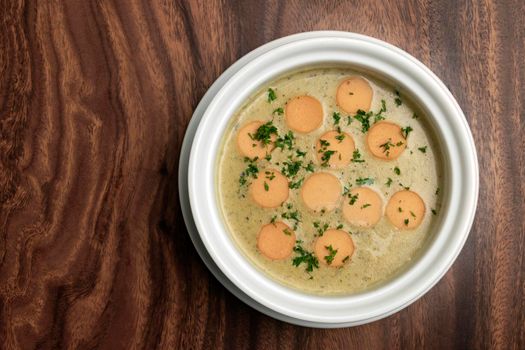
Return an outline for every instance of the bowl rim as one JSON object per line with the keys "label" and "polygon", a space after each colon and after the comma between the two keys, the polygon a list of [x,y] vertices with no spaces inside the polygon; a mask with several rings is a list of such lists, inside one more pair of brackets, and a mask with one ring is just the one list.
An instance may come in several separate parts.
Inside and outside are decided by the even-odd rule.
{"label": "bowl rim", "polygon": [[[479,184],[476,152],[473,140],[465,118],[457,103],[441,81],[425,66],[407,53],[387,43],[363,35],[351,34],[345,38],[332,36],[309,38],[285,44],[262,54],[249,62],[230,78],[218,92],[208,106],[198,127],[191,150],[188,172],[188,184],[191,208],[199,234],[208,252],[221,271],[238,287],[256,301],[280,313],[303,320],[324,323],[338,323],[359,322],[379,318],[399,310],[417,299],[435,284],[449,268],[459,253],[468,235],[475,213]],[[418,269],[405,272],[399,277],[418,276],[423,280],[396,278],[377,289],[349,296],[325,297],[303,294],[273,281],[247,261],[231,240],[224,224],[215,199],[215,161],[218,155],[217,143],[222,139],[223,131],[240,104],[263,84],[301,65],[312,65],[329,61],[357,65],[374,70],[403,86],[412,96],[421,98],[421,105],[430,108],[429,119],[443,117],[445,120],[435,120],[439,132],[447,131],[438,137],[444,141],[441,146],[448,154],[450,165],[448,197],[448,211],[437,239],[441,251],[446,246],[452,249],[440,255],[436,248],[432,255],[430,250],[422,259],[427,262]],[[411,79],[409,84],[399,78],[404,76]],[[431,270],[432,274],[421,277],[422,273]],[[370,306],[379,303],[375,308]]]}

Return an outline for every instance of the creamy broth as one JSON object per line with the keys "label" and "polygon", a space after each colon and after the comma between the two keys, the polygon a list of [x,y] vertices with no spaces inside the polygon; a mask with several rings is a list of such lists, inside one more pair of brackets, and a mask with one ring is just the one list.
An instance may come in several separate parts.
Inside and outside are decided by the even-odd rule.
{"label": "creamy broth", "polygon": [[[218,201],[227,227],[237,246],[254,265],[273,279],[285,285],[307,293],[326,295],[350,294],[366,290],[390,279],[409,265],[428,240],[439,209],[441,180],[441,166],[438,149],[424,115],[403,93],[399,95],[393,87],[369,75],[344,68],[313,68],[289,74],[270,83],[250,98],[232,119],[223,137],[217,168]],[[395,159],[382,159],[372,153],[367,143],[366,121],[357,113],[347,113],[336,102],[339,86],[346,79],[354,76],[364,77],[372,89],[369,123],[372,128],[379,113],[378,123],[391,122],[403,128],[406,144],[381,145],[387,155],[389,147],[393,157],[397,149],[401,155]],[[305,204],[305,200],[301,195],[302,188],[309,177],[319,173],[330,173],[340,181],[341,197],[331,211],[314,211]],[[293,131],[293,148],[289,149],[285,135],[291,131],[286,121],[286,104],[298,96],[310,96],[320,101],[323,116],[320,126],[315,129],[315,123],[304,123],[305,127],[314,130],[302,133]],[[272,158],[249,161],[239,152],[238,133],[243,127],[254,121],[272,121],[279,135],[272,134],[267,150]],[[343,203],[352,201],[351,191],[361,187],[370,188],[378,194],[381,202],[377,222],[370,221],[370,227],[356,226],[343,216]],[[276,207],[263,201],[254,202],[249,189],[253,179],[254,167],[258,170],[258,180],[275,175],[265,175],[265,169],[276,169],[292,184],[284,203]],[[339,170],[325,165],[319,157],[323,154],[319,141],[321,135],[333,130],[350,136],[358,153],[353,152],[351,162]],[[326,229],[346,231],[353,242],[353,250],[341,261],[342,256],[338,256],[338,266],[329,265],[328,257],[315,254],[315,244]],[[274,252],[273,259],[261,253],[257,240],[261,228],[273,222],[285,223],[293,232],[296,250],[286,254],[293,242],[288,238],[279,251]],[[394,193],[408,189],[420,196],[424,205],[424,215],[400,218],[401,229],[387,215],[387,206]],[[319,260],[308,272],[308,259],[293,260],[302,255],[301,249]],[[300,168],[295,175],[290,175],[285,163],[301,162]],[[246,175],[245,171],[251,163],[253,170]],[[279,136],[281,147],[273,147]],[[267,182],[273,187],[273,180],[264,180],[268,192]],[[398,215],[394,209],[389,215]]]}

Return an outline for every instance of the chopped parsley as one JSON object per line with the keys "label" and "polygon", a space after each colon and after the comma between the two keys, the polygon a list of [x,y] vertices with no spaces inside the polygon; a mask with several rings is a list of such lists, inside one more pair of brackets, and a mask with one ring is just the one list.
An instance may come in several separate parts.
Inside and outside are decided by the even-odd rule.
{"label": "chopped parsley", "polygon": [[350,258],[350,257],[348,254],[342,261],[342,263],[346,263]]}
{"label": "chopped parsley", "polygon": [[343,228],[343,224],[340,224],[335,228],[339,230]]}
{"label": "chopped parsley", "polygon": [[395,168],[394,166],[394,172],[396,175],[400,175],[401,173],[400,169],[397,165]]}
{"label": "chopped parsley", "polygon": [[390,149],[393,147],[398,147],[403,145],[404,143],[401,141],[400,141],[395,144],[392,143],[390,137],[389,140],[383,144],[380,145],[380,148],[383,148],[383,153],[385,153],[387,157],[388,157],[390,153]]}
{"label": "chopped parsley", "polygon": [[303,162],[299,160],[294,161],[290,160],[288,161],[284,161],[283,164],[283,168],[281,169],[281,173],[287,177],[290,178],[296,176],[297,174],[300,170]]}
{"label": "chopped parsley", "polygon": [[415,218],[416,218],[416,216],[413,211],[410,211],[411,216]]}
{"label": "chopped parsley", "polygon": [[387,155],[388,155],[390,148],[395,146],[394,144],[390,142],[392,140],[390,139],[385,143],[380,145],[380,148],[383,148],[383,153],[387,153]]}
{"label": "chopped parsley", "polygon": [[314,228],[318,229],[317,230],[318,236],[323,236],[324,232],[328,229],[329,225],[328,223],[324,223],[322,226],[321,223],[318,221],[314,221],[313,224]]}
{"label": "chopped parsley", "polygon": [[303,168],[308,172],[313,172],[315,171],[313,162],[311,161]]}
{"label": "chopped parsley", "polygon": [[338,134],[336,137],[335,135],[335,140],[336,138],[339,142],[340,143],[342,142],[345,137],[345,134],[342,133]]}
{"label": "chopped parsley", "polygon": [[275,143],[275,146],[283,151],[286,147],[288,150],[292,150],[295,138],[295,137],[292,131],[287,131],[289,132],[284,135],[284,137],[278,137]]}
{"label": "chopped parsley", "polygon": [[283,115],[284,113],[284,111],[282,107],[278,107],[280,108],[276,108],[272,113],[273,114]]}
{"label": "chopped parsley", "polygon": [[304,177],[299,180],[295,182],[290,182],[289,184],[289,188],[292,189],[296,189],[300,188],[300,187],[302,184],[304,180]]}
{"label": "chopped parsley", "polygon": [[374,182],[375,181],[371,178],[363,178],[359,177],[361,178],[356,179],[356,184],[359,185],[372,185]]}
{"label": "chopped parsley", "polygon": [[321,148],[320,149],[318,152],[319,153],[321,153],[326,150],[329,145],[330,147],[330,143],[326,140],[322,139],[319,140]]}
{"label": "chopped parsley", "polygon": [[440,189],[438,186],[435,192],[435,195],[439,195],[440,191]]}
{"label": "chopped parsley", "polygon": [[269,186],[265,180],[264,182],[264,187],[265,191],[269,191]]}
{"label": "chopped parsley", "polygon": [[307,153],[305,150],[304,152],[299,150],[298,148],[296,151],[296,156],[299,157],[303,157],[303,159],[306,155]]}
{"label": "chopped parsley", "polygon": [[426,153],[427,149],[427,146],[423,146],[425,147],[419,147],[418,150],[423,153]]}
{"label": "chopped parsley", "polygon": [[432,208],[431,211],[433,215],[437,215],[437,213],[436,209]]}
{"label": "chopped parsley", "polygon": [[266,153],[265,160],[270,161],[271,161],[272,157],[271,154],[268,153],[267,155]]}
{"label": "chopped parsley", "polygon": [[368,113],[360,109],[359,109],[354,117],[355,119],[361,123],[361,129],[362,133],[366,133],[369,130],[370,126],[370,119],[372,115],[372,112],[368,112]]}
{"label": "chopped parsley", "polygon": [[292,232],[287,228],[286,227],[283,231],[284,234],[290,236],[292,235]]}
{"label": "chopped parsley", "polygon": [[390,177],[386,180],[388,181],[384,184],[389,187],[390,187],[393,181]]}
{"label": "chopped parsley", "polygon": [[[298,223],[302,221],[301,220],[299,212],[296,209],[295,211],[291,211],[285,212],[281,214],[281,217],[285,219],[292,220],[295,222],[294,225],[294,230],[296,230],[298,226]],[[288,209],[291,209],[291,205],[290,206],[289,204]]]}
{"label": "chopped parsley", "polygon": [[319,268],[319,262],[313,253],[306,250],[301,246],[302,241],[298,240],[293,250],[297,255],[297,256],[293,258],[292,262],[293,266],[297,267],[304,263],[306,266],[305,271],[312,272],[314,268]]}
{"label": "chopped parsley", "polygon": [[347,116],[347,126],[351,124],[353,120],[351,116]]}
{"label": "chopped parsley", "polygon": [[273,121],[269,121],[259,127],[254,135],[249,134],[252,140],[260,141],[263,145],[267,145],[268,144],[272,141],[271,138],[272,135],[278,135],[278,131],[276,127],[273,125]]}
{"label": "chopped parsley", "polygon": [[403,135],[405,139],[408,137],[409,133],[413,131],[413,128],[411,126],[407,126],[407,127],[401,129]]}
{"label": "chopped parsley", "polygon": [[409,222],[409,219],[405,219],[404,222],[405,226],[408,226]]}
{"label": "chopped parsley", "polygon": [[400,212],[404,212],[403,211],[401,207],[398,207],[398,211]]}
{"label": "chopped parsley", "polygon": [[379,112],[378,113],[378,114],[382,114],[382,113],[387,111],[386,104],[386,102],[383,98],[381,101],[382,106]]}
{"label": "chopped parsley", "polygon": [[417,119],[420,117],[415,113],[413,113],[412,119]]}
{"label": "chopped parsley", "polygon": [[357,200],[359,196],[359,194],[357,193],[353,195],[349,194],[348,196],[350,200],[349,203],[350,205],[354,205]]}
{"label": "chopped parsley", "polygon": [[340,113],[336,112],[333,112],[333,113],[332,117],[334,121],[334,125],[338,125],[340,121],[341,118]]}
{"label": "chopped parsley", "polygon": [[269,104],[270,103],[273,101],[277,99],[277,97],[275,91],[271,88],[269,88],[267,92],[268,94],[267,100]]}
{"label": "chopped parsley", "polygon": [[361,159],[361,155],[359,150],[357,149],[353,151],[353,156],[351,160],[352,162],[357,163],[361,163],[366,161],[363,159]]}
{"label": "chopped parsley", "polygon": [[385,100],[382,99],[381,102],[381,106],[382,104],[380,111],[375,114],[374,118],[374,122],[377,122],[381,120],[383,120],[386,118],[381,114],[384,112],[386,112],[386,104]]}
{"label": "chopped parsley", "polygon": [[252,159],[246,157],[245,156],[244,161],[248,163],[248,165],[246,169],[241,173],[239,180],[239,182],[241,186],[246,184],[247,182],[247,178],[251,177],[255,179],[257,179],[259,170],[255,162],[259,159],[256,157]]}
{"label": "chopped parsley", "polygon": [[330,265],[333,261],[338,251],[337,249],[333,249],[332,245],[325,246],[329,253],[330,254],[324,257],[324,258],[328,265]]}
{"label": "chopped parsley", "polygon": [[270,221],[272,224],[276,222],[277,216],[278,215],[274,215],[271,219],[271,221]]}
{"label": "chopped parsley", "polygon": [[272,180],[275,178],[275,173],[272,171],[265,171],[265,175],[266,175],[265,177],[271,181]]}
{"label": "chopped parsley", "polygon": [[371,204],[367,203],[363,204],[360,208],[360,209],[364,209],[371,206]]}
{"label": "chopped parsley", "polygon": [[395,103],[398,108],[401,104],[402,106],[402,101],[401,99],[400,92],[396,89],[394,92],[396,96],[394,100]]}
{"label": "chopped parsley", "polygon": [[327,150],[323,152],[323,156],[321,158],[322,161],[321,166],[326,167],[327,167],[330,159],[332,155],[333,155],[337,152],[332,150],[331,150]]}

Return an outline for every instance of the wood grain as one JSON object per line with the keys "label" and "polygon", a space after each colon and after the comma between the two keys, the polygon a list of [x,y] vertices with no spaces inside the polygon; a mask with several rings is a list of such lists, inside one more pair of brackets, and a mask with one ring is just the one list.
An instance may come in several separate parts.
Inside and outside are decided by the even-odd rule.
{"label": "wood grain", "polygon": [[[0,0],[0,347],[8,349],[55,348],[175,348],[238,349],[255,348],[462,349],[472,348],[525,349],[525,184],[525,2],[520,0],[498,1],[316,1],[87,1],[32,1]],[[211,83],[239,57],[267,41],[299,31],[335,29],[368,34],[401,47],[425,63],[446,83],[465,112],[477,143],[481,174],[480,200],[474,226],[463,252],[446,276],[419,301],[387,319],[351,329],[317,330],[287,325],[254,311],[227,292],[204,267],[188,237],[179,208],[177,188],[178,157],[185,129],[197,104]]]}

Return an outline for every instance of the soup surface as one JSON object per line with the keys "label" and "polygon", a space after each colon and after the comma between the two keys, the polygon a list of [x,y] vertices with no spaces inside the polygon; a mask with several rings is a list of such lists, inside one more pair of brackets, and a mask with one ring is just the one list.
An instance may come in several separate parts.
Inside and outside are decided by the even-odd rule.
{"label": "soup surface", "polygon": [[423,115],[408,98],[391,86],[369,75],[344,68],[313,68],[289,74],[276,80],[252,96],[232,119],[224,135],[217,167],[218,200],[229,232],[239,248],[254,265],[276,281],[304,292],[325,295],[351,294],[371,288],[391,278],[408,266],[429,238],[432,226],[438,215],[441,183],[439,151]]}

